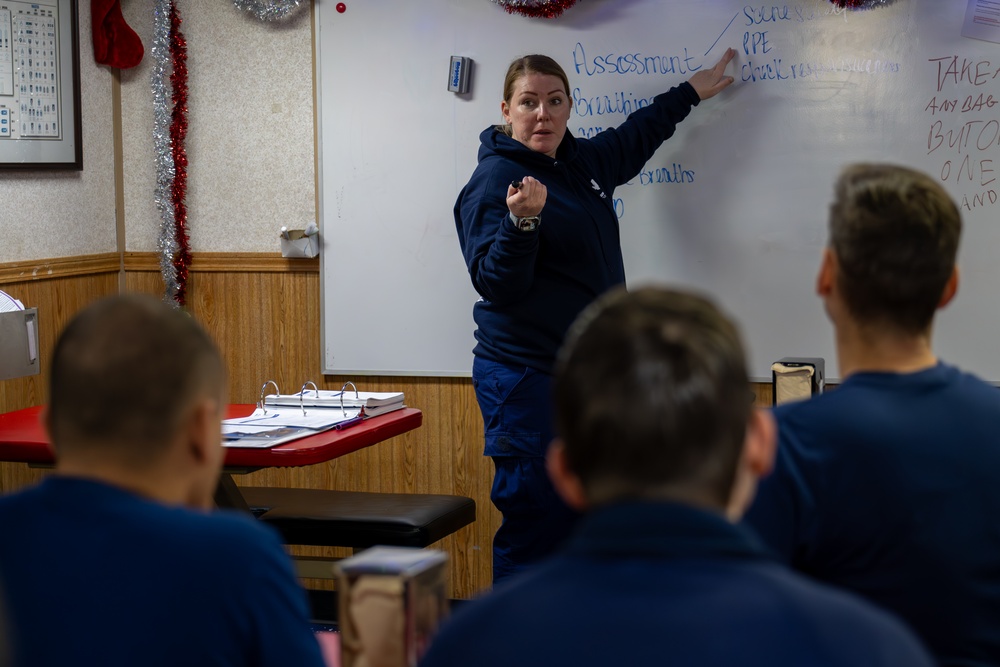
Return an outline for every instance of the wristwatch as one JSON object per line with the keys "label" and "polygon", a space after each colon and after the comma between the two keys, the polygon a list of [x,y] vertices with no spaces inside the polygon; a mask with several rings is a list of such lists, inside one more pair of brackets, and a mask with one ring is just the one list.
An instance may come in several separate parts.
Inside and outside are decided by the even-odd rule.
{"label": "wristwatch", "polygon": [[528,232],[536,230],[540,224],[540,216],[534,216],[520,217],[516,216],[511,212],[509,216],[516,229],[524,232]]}

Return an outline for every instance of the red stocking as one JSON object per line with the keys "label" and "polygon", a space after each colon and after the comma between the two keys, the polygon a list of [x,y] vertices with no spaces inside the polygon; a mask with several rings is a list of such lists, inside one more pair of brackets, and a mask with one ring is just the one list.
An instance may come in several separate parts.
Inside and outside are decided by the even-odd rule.
{"label": "red stocking", "polygon": [[137,65],[143,57],[144,49],[140,38],[125,21],[121,9],[120,0],[91,0],[94,53],[97,63],[121,69],[126,69]]}

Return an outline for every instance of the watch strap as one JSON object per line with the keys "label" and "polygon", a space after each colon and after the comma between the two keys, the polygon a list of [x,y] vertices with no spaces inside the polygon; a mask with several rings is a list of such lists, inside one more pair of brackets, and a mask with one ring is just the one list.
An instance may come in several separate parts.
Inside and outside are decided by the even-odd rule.
{"label": "watch strap", "polygon": [[509,212],[509,217],[515,228],[521,231],[526,232],[535,231],[540,224],[540,216],[533,216],[519,217]]}

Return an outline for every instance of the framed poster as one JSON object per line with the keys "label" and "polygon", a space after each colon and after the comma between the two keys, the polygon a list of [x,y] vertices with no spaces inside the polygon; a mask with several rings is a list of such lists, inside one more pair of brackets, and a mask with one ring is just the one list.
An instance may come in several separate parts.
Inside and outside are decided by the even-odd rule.
{"label": "framed poster", "polygon": [[0,0],[0,169],[82,169],[81,114],[77,0]]}

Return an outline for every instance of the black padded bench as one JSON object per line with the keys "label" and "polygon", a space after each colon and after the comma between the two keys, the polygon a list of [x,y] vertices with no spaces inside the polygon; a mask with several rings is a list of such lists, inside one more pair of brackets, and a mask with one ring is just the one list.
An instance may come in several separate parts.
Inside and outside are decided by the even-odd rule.
{"label": "black padded bench", "polygon": [[286,544],[297,545],[348,547],[357,550],[377,545],[426,547],[476,520],[475,500],[462,496],[429,494],[402,494],[260,487],[241,487],[240,491],[250,510],[260,520],[276,528],[282,535]]}

